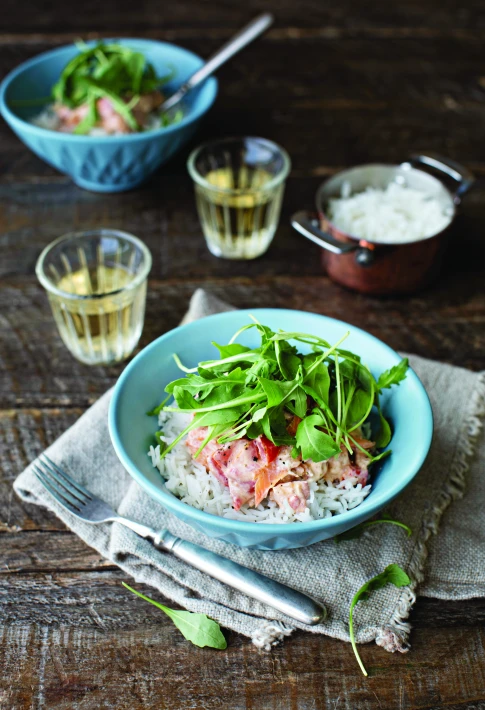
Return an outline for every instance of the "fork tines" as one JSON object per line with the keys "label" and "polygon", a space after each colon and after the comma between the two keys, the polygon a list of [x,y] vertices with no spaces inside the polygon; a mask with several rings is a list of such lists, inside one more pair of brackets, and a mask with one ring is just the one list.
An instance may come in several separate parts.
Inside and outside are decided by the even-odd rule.
{"label": "fork tines", "polygon": [[75,515],[80,513],[84,505],[92,500],[92,496],[85,488],[75,481],[46,455],[42,454],[39,458],[37,464],[33,464],[34,473],[38,479],[42,484],[57,501]]}

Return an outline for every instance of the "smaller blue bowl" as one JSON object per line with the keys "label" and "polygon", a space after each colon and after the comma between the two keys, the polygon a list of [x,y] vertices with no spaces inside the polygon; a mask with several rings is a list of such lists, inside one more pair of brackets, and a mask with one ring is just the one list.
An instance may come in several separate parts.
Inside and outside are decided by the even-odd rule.
{"label": "smaller blue bowl", "polygon": [[[202,86],[189,93],[185,102],[185,115],[179,123],[167,127],[141,133],[103,137],[66,134],[34,126],[28,121],[41,111],[42,107],[15,107],[12,102],[49,96],[64,67],[79,51],[73,44],[37,55],[9,73],[0,86],[0,113],[22,142],[43,160],[71,178],[81,187],[98,192],[118,192],[131,189],[142,183],[161,165],[174,155],[194,134],[202,118],[212,105],[217,93],[217,80],[209,78]],[[121,44],[143,53],[154,66],[157,73],[162,75],[173,67],[176,71],[175,79],[165,86],[167,94],[171,94],[194,72],[203,65],[203,60],[195,54],[172,44],[150,40],[121,38],[104,40]]]}
{"label": "smaller blue bowl", "polygon": [[[217,314],[177,328],[160,337],[140,352],[126,368],[116,384],[109,411],[109,429],[114,448],[123,466],[149,495],[186,523],[206,535],[244,547],[267,550],[287,549],[306,546],[339,534],[368,519],[386,506],[401,493],[419,471],[428,453],[432,438],[433,420],[430,402],[423,386],[415,373],[409,369],[405,380],[397,387],[384,391],[381,401],[384,412],[393,425],[392,452],[371,475],[372,490],[362,503],[354,509],[332,517],[303,523],[268,524],[231,520],[206,513],[183,502],[168,491],[157,469],[153,468],[147,452],[157,429],[156,417],[146,417],[146,412],[157,406],[163,397],[165,385],[181,375],[172,357],[175,352],[188,367],[195,367],[199,361],[217,357],[217,352],[210,342],[227,343],[235,332],[250,321],[250,314],[273,329],[312,333],[334,343],[350,330],[344,347],[359,354],[375,376],[401,362],[400,356],[377,338],[356,327],[331,318],[299,311],[272,309],[253,309]],[[253,329],[242,334],[237,342],[256,348],[260,340]]]}

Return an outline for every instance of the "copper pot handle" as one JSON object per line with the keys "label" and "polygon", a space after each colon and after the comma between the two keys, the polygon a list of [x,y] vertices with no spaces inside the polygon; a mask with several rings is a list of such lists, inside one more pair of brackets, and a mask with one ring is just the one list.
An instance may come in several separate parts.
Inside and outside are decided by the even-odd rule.
{"label": "copper pot handle", "polygon": [[460,204],[463,196],[471,188],[475,181],[473,173],[465,167],[452,160],[433,153],[426,155],[412,155],[409,162],[412,164],[424,165],[444,174],[459,184],[453,194],[453,200],[456,205]]}
{"label": "copper pot handle", "polygon": [[319,222],[316,216],[309,212],[305,211],[300,211],[291,216],[291,224],[293,228],[305,237],[325,249],[335,254],[341,255],[356,251],[356,262],[363,266],[368,266],[372,264],[374,260],[374,252],[357,244],[345,243],[336,239],[328,233],[321,230],[319,226]]}

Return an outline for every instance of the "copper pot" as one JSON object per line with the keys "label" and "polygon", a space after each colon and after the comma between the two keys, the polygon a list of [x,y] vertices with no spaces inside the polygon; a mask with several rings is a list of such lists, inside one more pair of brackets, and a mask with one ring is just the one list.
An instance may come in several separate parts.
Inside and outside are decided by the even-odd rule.
{"label": "copper pot", "polygon": [[[439,270],[449,233],[449,229],[463,196],[473,184],[474,178],[471,172],[453,161],[432,155],[418,155],[399,165],[369,164],[342,171],[330,178],[321,185],[316,194],[317,214],[298,212],[291,219],[292,226],[304,236],[322,247],[322,263],[330,277],[335,281],[354,290],[371,294],[401,294],[414,292],[428,284]],[[349,183],[352,194],[364,191],[368,187],[383,189],[393,182],[419,190],[438,199],[449,218],[447,226],[440,232],[412,242],[394,244],[365,241],[358,236],[344,233],[333,225],[326,215],[326,208],[330,197],[341,197],[342,184]],[[444,182],[415,165],[427,167],[441,174],[447,181],[455,183],[451,191]]]}

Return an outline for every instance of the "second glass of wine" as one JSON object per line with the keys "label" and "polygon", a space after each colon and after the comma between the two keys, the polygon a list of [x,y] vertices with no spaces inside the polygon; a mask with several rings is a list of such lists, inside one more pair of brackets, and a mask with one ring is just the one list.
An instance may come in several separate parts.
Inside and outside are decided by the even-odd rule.
{"label": "second glass of wine", "polygon": [[274,236],[279,221],[285,181],[290,169],[290,159],[285,150],[269,140],[255,137],[223,139],[205,144],[194,150],[188,159],[188,170],[194,182],[198,213],[209,250],[216,256],[229,259],[253,259],[263,254],[268,248]]}
{"label": "second glass of wine", "polygon": [[136,347],[143,328],[146,296],[147,277],[152,263],[150,252],[141,240],[130,234],[118,230],[101,229],[68,234],[59,238],[46,247],[39,257],[36,267],[36,273],[41,283],[47,291],[53,314],[62,339],[72,355],[85,364],[94,365],[109,365],[126,359]]}

